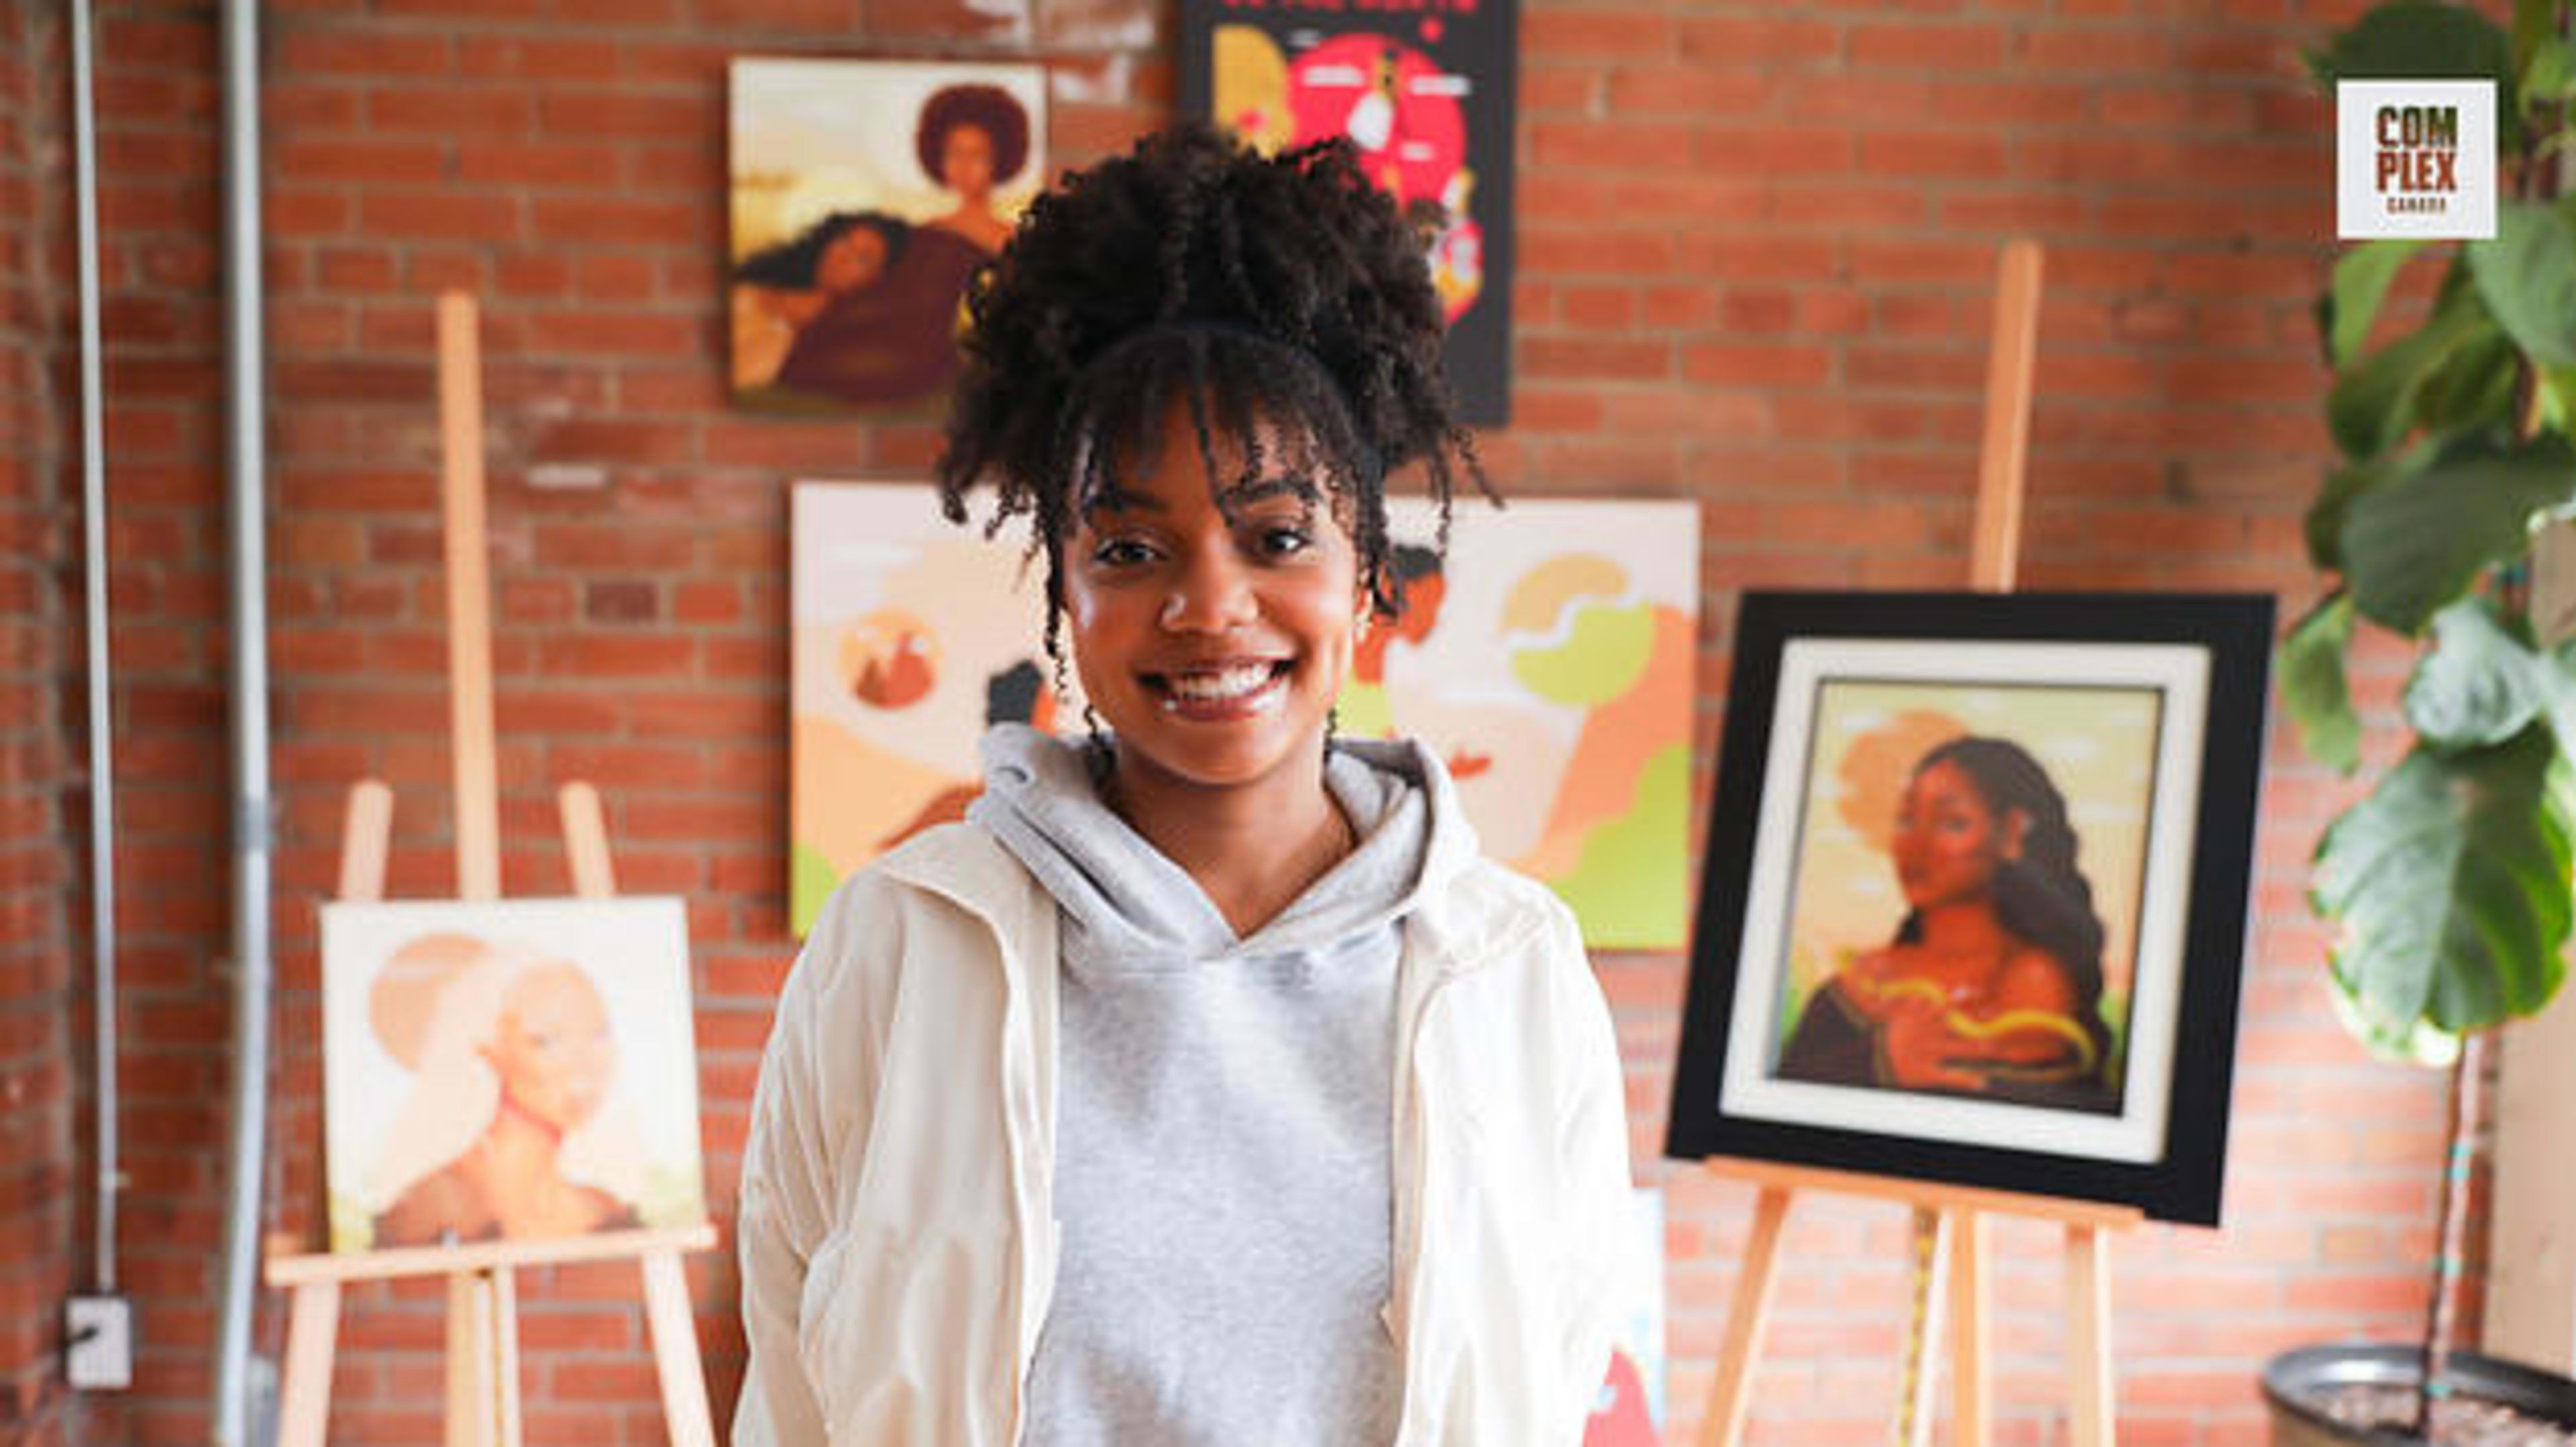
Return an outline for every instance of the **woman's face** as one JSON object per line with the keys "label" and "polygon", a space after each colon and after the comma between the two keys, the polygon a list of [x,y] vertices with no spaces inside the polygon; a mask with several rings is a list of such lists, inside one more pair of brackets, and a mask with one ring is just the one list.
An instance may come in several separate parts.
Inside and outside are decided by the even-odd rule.
{"label": "woman's face", "polygon": [[994,183],[995,149],[991,135],[980,126],[961,122],[951,126],[942,140],[941,175],[947,187],[968,198],[981,198],[990,192]]}
{"label": "woman's face", "polygon": [[871,284],[881,277],[885,269],[889,250],[885,237],[872,225],[853,225],[826,244],[816,265],[815,284],[820,291],[836,294],[852,291]]}
{"label": "woman's face", "polygon": [[1334,516],[1322,477],[1280,474],[1234,483],[1239,455],[1220,438],[1215,461],[1229,486],[1222,504],[1215,496],[1185,404],[1168,415],[1155,468],[1107,486],[1066,538],[1062,569],[1071,644],[1084,691],[1119,742],[1121,777],[1136,768],[1199,787],[1237,787],[1274,777],[1284,765],[1320,760],[1321,735],[1348,668],[1361,598],[1354,546]]}
{"label": "woman's face", "polygon": [[615,1053],[604,1005],[586,977],[569,963],[535,967],[519,978],[508,990],[487,1056],[499,1079],[504,1102],[560,1135],[577,1128],[597,1114],[615,1067]]}
{"label": "woman's face", "polygon": [[1981,897],[1988,891],[1996,867],[2006,855],[2009,834],[2017,828],[2018,810],[1998,816],[1963,768],[1945,758],[1916,771],[1902,796],[1891,848],[1901,887],[1910,906],[1919,909]]}

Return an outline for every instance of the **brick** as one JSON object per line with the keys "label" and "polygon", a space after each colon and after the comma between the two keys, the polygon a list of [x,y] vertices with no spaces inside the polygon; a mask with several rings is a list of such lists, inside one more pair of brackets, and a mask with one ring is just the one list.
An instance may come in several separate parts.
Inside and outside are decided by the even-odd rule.
{"label": "brick", "polygon": [[1669,57],[1675,50],[1674,23],[1669,15],[1655,10],[1584,9],[1576,10],[1539,9],[1528,12],[1521,21],[1524,51],[1538,63],[1554,64],[1562,60],[1649,59]]}
{"label": "brick", "polygon": [[2006,33],[1999,25],[1893,22],[1855,25],[1849,33],[1847,56],[1854,66],[1953,71],[1996,66],[2004,57]]}

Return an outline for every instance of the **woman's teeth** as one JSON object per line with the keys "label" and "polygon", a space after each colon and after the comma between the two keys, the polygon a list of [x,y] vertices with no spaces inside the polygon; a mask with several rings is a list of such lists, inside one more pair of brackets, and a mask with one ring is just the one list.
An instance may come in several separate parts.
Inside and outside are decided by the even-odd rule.
{"label": "woman's teeth", "polygon": [[1237,667],[1214,672],[1168,674],[1165,678],[1166,686],[1179,698],[1197,701],[1218,701],[1248,696],[1271,680],[1275,666],[1265,664]]}

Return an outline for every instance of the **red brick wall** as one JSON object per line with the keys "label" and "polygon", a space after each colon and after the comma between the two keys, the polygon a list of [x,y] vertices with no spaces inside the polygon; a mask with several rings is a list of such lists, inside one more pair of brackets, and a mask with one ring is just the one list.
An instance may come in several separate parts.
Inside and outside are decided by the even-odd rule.
{"label": "red brick wall", "polygon": [[[1052,154],[1090,159],[1169,113],[1168,7],[1102,0],[968,7],[957,1],[303,0],[266,9],[273,629],[281,800],[279,1073],[271,1225],[311,1230],[320,1164],[314,906],[331,884],[343,789],[370,772],[397,786],[395,891],[449,887],[429,298],[458,284],[484,296],[504,809],[512,893],[562,889],[548,790],[586,776],[607,792],[622,886],[691,900],[710,1183],[729,1204],[748,1094],[783,966],[786,482],[797,475],[918,475],[934,445],[927,426],[783,422],[728,412],[722,386],[723,59],[738,52],[1041,57],[1053,71]],[[1517,427],[1488,441],[1501,481],[1528,492],[1696,496],[1707,525],[1701,738],[1714,746],[1735,592],[1751,584],[1944,585],[1964,578],[1993,249],[2016,228],[2050,244],[2024,583],[2037,588],[2251,587],[2307,598],[2297,519],[2325,451],[2306,307],[2329,251],[2327,120],[2294,62],[2330,19],[2276,0],[2181,6],[2128,0],[1592,6],[1535,0],[1525,23]],[[144,1301],[138,1390],[90,1419],[94,1441],[201,1439],[220,1212],[225,924],[214,18],[201,4],[115,0],[103,19],[128,971],[128,1273]],[[2367,1064],[2335,1029],[2320,987],[2321,932],[2302,915],[2303,858],[2339,787],[2280,746],[2273,751],[2226,1233],[2147,1230],[2121,1243],[2115,1321],[2129,1441],[2237,1442],[2256,1434],[2255,1365],[2285,1342],[2407,1328],[2430,1235],[2440,1082]],[[1766,1441],[1874,1441],[1895,1385],[1900,1220],[1890,1211],[1824,1205],[1796,1218],[1756,1423]],[[1604,960],[1627,1051],[1641,1175],[1669,1186],[1675,1426],[1694,1425],[1746,1228],[1746,1191],[1656,1163],[1683,971],[1669,956]],[[523,1284],[531,1440],[642,1443],[659,1420],[629,1276],[565,1269]],[[440,1302],[426,1290],[354,1292],[342,1334],[335,1441],[422,1441],[434,1435]],[[1996,1235],[2004,1440],[2049,1440],[2059,1413],[2058,1273],[2043,1232]],[[741,1370],[730,1264],[710,1256],[692,1274],[721,1414]]]}
{"label": "red brick wall", "polygon": [[73,777],[68,720],[57,701],[69,675],[65,547],[75,521],[60,490],[68,452],[52,373],[54,222],[69,213],[46,193],[44,156],[62,89],[48,78],[60,33],[23,6],[0,11],[0,1441],[62,1442],[67,1416],[59,1364],[61,1303],[75,1272],[72,1055],[67,1010],[75,947],[71,925],[76,863],[66,809]]}

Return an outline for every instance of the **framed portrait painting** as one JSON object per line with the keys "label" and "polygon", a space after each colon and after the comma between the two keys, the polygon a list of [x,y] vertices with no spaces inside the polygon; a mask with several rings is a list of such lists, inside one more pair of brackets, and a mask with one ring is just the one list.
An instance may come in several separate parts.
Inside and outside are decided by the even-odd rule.
{"label": "framed portrait painting", "polygon": [[2265,717],[2273,602],[2249,595],[1749,594],[1742,602],[1668,1140],[1671,1155],[1742,1157],[2137,1206],[2156,1219],[2217,1224]]}

